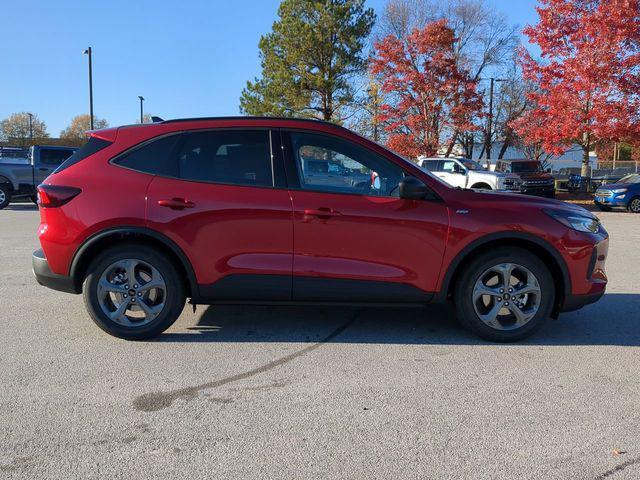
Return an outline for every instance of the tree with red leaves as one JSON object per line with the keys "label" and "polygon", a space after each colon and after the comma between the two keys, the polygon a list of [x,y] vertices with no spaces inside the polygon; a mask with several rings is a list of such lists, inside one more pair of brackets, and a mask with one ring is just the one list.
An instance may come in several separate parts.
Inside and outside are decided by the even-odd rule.
{"label": "tree with red leaves", "polygon": [[476,90],[476,83],[470,77],[469,73],[459,68],[454,51],[455,35],[445,19],[427,24],[424,28],[415,29],[404,41],[394,35],[390,35],[375,44],[375,53],[371,60],[371,71],[379,79],[385,100],[380,109],[380,119],[388,133],[388,147],[408,157],[429,156],[436,154],[440,145],[447,141],[457,131],[468,131],[477,129],[472,120],[482,109],[482,101]]}
{"label": "tree with red leaves", "polygon": [[541,60],[535,60],[526,51],[522,52],[523,75],[539,87],[529,95],[535,107],[515,123],[515,128],[528,143],[540,143],[549,151],[560,154],[571,144],[578,143],[583,149],[582,175],[590,178],[589,153],[598,142],[626,139],[638,139],[640,135],[640,0],[540,0],[542,5],[537,8],[539,23],[524,30],[531,43],[540,46]]}

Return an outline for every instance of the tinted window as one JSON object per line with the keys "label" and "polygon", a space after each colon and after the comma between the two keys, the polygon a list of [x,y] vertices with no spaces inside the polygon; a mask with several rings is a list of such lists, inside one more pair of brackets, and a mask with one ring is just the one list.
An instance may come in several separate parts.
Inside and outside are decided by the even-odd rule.
{"label": "tinted window", "polygon": [[55,173],[59,172],[73,165],[105,148],[112,143],[95,137],[90,137],[87,143],[78,150],[59,166],[54,172]]}
{"label": "tinted window", "polygon": [[181,135],[171,135],[148,142],[116,159],[115,163],[122,166],[146,173],[170,176],[177,176],[177,172],[176,163],[172,154]]}
{"label": "tinted window", "polygon": [[438,163],[442,163],[437,160],[425,160],[423,163],[423,167],[430,171],[440,171],[440,169]]}
{"label": "tinted window", "polygon": [[531,161],[526,161],[522,162],[512,162],[510,171],[514,173],[521,173],[540,172],[544,171],[541,164],[539,162]]}
{"label": "tinted window", "polygon": [[184,179],[197,181],[255,186],[273,186],[269,132],[265,131],[211,131],[186,133],[177,153],[179,177]]}
{"label": "tinted window", "polygon": [[385,158],[354,143],[337,138],[323,135],[304,133],[291,133],[292,147],[300,178],[302,188],[306,189],[340,193],[354,193],[379,196],[398,196],[398,185],[404,175],[401,168]]}
{"label": "tinted window", "polygon": [[47,165],[59,165],[69,158],[73,154],[73,150],[67,149],[49,149],[43,148],[39,150],[40,163]]}

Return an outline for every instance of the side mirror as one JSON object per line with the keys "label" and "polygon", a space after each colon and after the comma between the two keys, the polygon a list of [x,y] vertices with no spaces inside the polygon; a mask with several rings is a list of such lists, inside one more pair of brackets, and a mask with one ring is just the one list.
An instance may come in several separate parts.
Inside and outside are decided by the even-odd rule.
{"label": "side mirror", "polygon": [[409,176],[404,178],[399,184],[399,194],[400,198],[414,200],[420,200],[425,198],[430,192],[429,188],[420,180],[414,177]]}
{"label": "side mirror", "polygon": [[454,167],[454,173],[465,175],[466,173],[465,169],[456,164]]}

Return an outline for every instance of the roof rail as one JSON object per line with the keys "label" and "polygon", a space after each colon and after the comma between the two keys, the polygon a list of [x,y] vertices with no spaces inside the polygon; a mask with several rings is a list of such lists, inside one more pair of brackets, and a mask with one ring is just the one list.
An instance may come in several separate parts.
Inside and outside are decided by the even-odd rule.
{"label": "roof rail", "polygon": [[[323,120],[312,118],[297,118],[289,117],[267,116],[221,116],[217,117],[204,117],[182,118],[164,120],[160,123],[172,123],[192,121],[213,120],[283,120],[320,123],[327,123],[333,125],[338,125]],[[159,118],[158,116],[153,118]]]}

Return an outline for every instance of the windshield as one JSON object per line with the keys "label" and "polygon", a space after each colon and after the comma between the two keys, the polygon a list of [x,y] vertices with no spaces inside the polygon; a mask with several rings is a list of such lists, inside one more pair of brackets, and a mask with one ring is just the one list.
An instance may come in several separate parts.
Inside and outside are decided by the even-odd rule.
{"label": "windshield", "polygon": [[633,184],[640,183],[640,174],[630,174],[620,179],[618,183],[624,183]]}
{"label": "windshield", "polygon": [[471,160],[460,160],[463,165],[469,170],[478,171],[486,171],[486,168],[482,166],[479,162]]}
{"label": "windshield", "polygon": [[511,162],[511,172],[516,173],[541,172],[543,171],[542,166],[539,162],[533,161],[526,161],[522,162]]}

